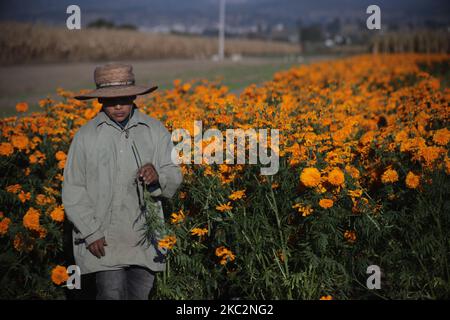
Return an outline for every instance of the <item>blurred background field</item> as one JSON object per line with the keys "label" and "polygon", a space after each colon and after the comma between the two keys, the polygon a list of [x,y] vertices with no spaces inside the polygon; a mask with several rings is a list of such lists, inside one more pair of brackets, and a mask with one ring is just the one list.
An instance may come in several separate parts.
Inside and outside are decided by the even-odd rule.
{"label": "blurred background field", "polygon": [[[287,69],[296,64],[326,59],[331,59],[331,57],[321,55],[297,59],[278,57],[266,58],[256,57],[246,58],[239,61],[228,60],[220,62],[208,60],[176,59],[169,59],[158,61],[125,61],[133,65],[137,83],[146,83],[158,85],[159,89],[166,89],[172,87],[174,79],[179,79],[183,81],[198,79],[204,79],[220,81],[232,91],[236,93],[252,83],[260,83],[271,79],[276,71]],[[0,117],[9,116],[16,113],[15,106],[18,101],[27,102],[30,106],[30,112],[39,110],[37,102],[41,99],[47,97],[53,98],[57,96],[56,91],[57,87],[75,91],[88,88],[94,88],[93,73],[95,67],[104,62],[78,62],[69,64],[65,63],[0,66]]]}
{"label": "blurred background field", "polygon": [[66,27],[67,7],[74,3],[65,0],[57,1],[17,1],[5,0],[0,3],[0,116],[14,115],[17,102],[28,102],[31,111],[37,110],[37,100],[46,97],[56,97],[56,87],[74,91],[93,87],[93,71],[96,65],[112,61],[122,61],[134,64],[137,81],[155,84],[164,89],[172,87],[173,79],[185,81],[197,78],[222,81],[235,94],[252,83],[259,84],[270,79],[276,71],[288,69],[297,64],[363,53],[398,53],[407,52],[430,53],[449,53],[449,19],[447,2],[442,0],[426,1],[380,1],[382,30],[369,30],[366,25],[367,9],[372,1],[360,0],[330,1],[256,0],[227,0],[224,13],[224,59],[220,59],[218,37],[221,26],[219,16],[219,0],[195,0],[187,2],[175,0],[138,0],[94,1],[80,0],[76,2],[81,11],[81,30],[70,30]]}

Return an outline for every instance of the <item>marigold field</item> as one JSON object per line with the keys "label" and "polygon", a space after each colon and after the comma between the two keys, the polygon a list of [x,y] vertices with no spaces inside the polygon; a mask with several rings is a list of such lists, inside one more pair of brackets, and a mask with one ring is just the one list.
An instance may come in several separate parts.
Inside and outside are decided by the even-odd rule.
{"label": "marigold field", "polygon": [[[280,130],[280,147],[272,146],[272,151],[280,155],[280,172],[271,176],[260,175],[261,165],[216,165],[182,164],[184,182],[176,196],[165,204],[166,221],[172,233],[159,244],[169,249],[167,269],[158,275],[152,298],[157,299],[425,299],[450,298],[450,218],[449,99],[450,55],[366,55],[300,66],[275,74],[272,81],[247,87],[238,95],[229,93],[227,88],[218,83],[199,81],[183,83],[175,80],[173,89],[157,92],[138,102],[142,111],[163,121],[169,129],[186,128],[193,133],[194,120],[202,120],[204,129],[217,128],[223,132],[228,128],[271,128]],[[73,263],[70,251],[70,223],[65,218],[60,198],[66,154],[74,133],[101,109],[99,102],[82,102],[72,99],[73,93],[59,89],[60,101],[44,99],[40,102],[41,112],[27,115],[27,103],[17,103],[18,116],[1,119],[0,164],[2,173],[0,180],[0,297],[8,299],[65,299],[68,290],[63,286],[67,277],[66,268]],[[381,270],[381,290],[369,290],[366,285],[367,267],[377,265]]]}

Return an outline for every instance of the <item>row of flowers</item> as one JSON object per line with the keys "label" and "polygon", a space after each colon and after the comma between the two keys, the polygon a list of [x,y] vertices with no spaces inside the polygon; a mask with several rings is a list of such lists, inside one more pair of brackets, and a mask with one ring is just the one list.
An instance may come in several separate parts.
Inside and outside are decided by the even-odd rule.
{"label": "row of flowers", "polygon": [[[384,56],[362,56],[295,67],[275,74],[273,80],[259,86],[251,85],[236,96],[220,83],[200,81],[186,83],[176,80],[172,89],[158,92],[137,102],[140,110],[163,121],[170,130],[185,128],[194,137],[194,121],[202,119],[204,128],[217,128],[223,132],[232,125],[234,129],[271,128],[280,130],[280,146],[270,146],[280,157],[283,169],[296,176],[296,181],[287,181],[284,174],[269,176],[256,175],[256,186],[245,179],[254,176],[251,165],[232,164],[212,165],[182,165],[185,183],[172,204],[173,211],[167,220],[174,233],[159,241],[160,247],[170,249],[176,256],[179,241],[208,244],[218,266],[230,272],[243,261],[234,249],[240,244],[213,238],[212,228],[220,228],[220,224],[247,210],[260,201],[261,191],[273,193],[275,201],[270,204],[289,202],[281,214],[286,221],[314,221],[327,212],[341,208],[355,215],[378,215],[393,203],[403,201],[433,183],[430,173],[440,171],[450,174],[448,118],[450,114],[448,88],[442,88],[440,79],[423,70],[420,66],[447,61],[450,57],[443,55],[390,55]],[[97,101],[86,102],[73,99],[74,93],[58,89],[62,101],[44,99],[39,102],[42,111],[29,114],[27,103],[17,103],[18,116],[1,119],[0,162],[4,176],[1,180],[0,232],[2,252],[8,251],[13,259],[43,264],[35,273],[60,285],[67,279],[63,259],[64,208],[61,203],[60,192],[68,147],[76,131],[99,112],[101,106]],[[358,243],[358,232],[352,224],[341,224],[341,239],[346,246]],[[200,178],[219,184],[214,195],[206,186],[200,191],[195,189]],[[277,261],[285,262],[288,251],[277,248]],[[280,247],[295,245],[293,236]],[[322,298],[332,297],[326,292],[321,292]],[[15,283],[22,283],[22,277],[18,276]],[[200,195],[211,195],[200,200]],[[207,261],[210,253],[204,252]],[[215,217],[211,223],[211,211]]]}

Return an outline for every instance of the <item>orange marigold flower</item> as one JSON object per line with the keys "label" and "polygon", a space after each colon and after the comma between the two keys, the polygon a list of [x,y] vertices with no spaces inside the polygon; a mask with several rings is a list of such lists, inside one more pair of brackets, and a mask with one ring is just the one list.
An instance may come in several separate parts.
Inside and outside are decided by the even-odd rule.
{"label": "orange marigold flower", "polygon": [[230,195],[229,194],[229,199],[234,200],[240,199],[244,197],[245,197],[245,191],[246,191],[244,188],[243,190],[239,190],[235,191]]}
{"label": "orange marigold flower", "polygon": [[419,176],[414,174],[413,172],[409,172],[406,177],[405,182],[407,187],[411,189],[414,189],[418,187],[420,182],[420,178]]}
{"label": "orange marigold flower", "polygon": [[178,213],[176,212],[171,214],[171,223],[173,224],[177,224],[181,222],[185,219],[185,215],[182,209],[180,209]]}
{"label": "orange marigold flower", "polygon": [[67,269],[63,266],[57,265],[56,267],[52,269],[51,274],[51,279],[56,285],[60,285],[64,283],[68,280],[68,276]]}
{"label": "orange marigold flower", "polygon": [[67,156],[65,152],[61,151],[57,151],[59,152],[56,152],[55,157],[58,161],[66,160]]}
{"label": "orange marigold flower", "polygon": [[220,264],[223,265],[230,261],[234,261],[235,260],[235,256],[232,252],[232,251],[223,246],[219,246],[221,247],[216,248],[215,255],[221,258]]}
{"label": "orange marigold flower", "polygon": [[307,187],[314,187],[318,186],[321,180],[321,175],[318,169],[313,167],[311,168],[304,168],[300,176],[300,181]]}
{"label": "orange marigold flower", "polygon": [[40,231],[41,227],[39,222],[40,212],[34,208],[30,207],[25,215],[24,214],[23,221],[23,225],[28,229],[36,231]]}
{"label": "orange marigold flower", "polygon": [[14,150],[13,146],[9,143],[7,142],[3,142],[1,143],[0,144],[0,155],[3,156],[7,156],[7,157],[13,154]]}
{"label": "orange marigold flower", "polygon": [[28,199],[29,201],[31,197],[31,193],[29,192],[20,191],[19,195],[18,196],[18,197],[22,203],[25,203]]}
{"label": "orange marigold flower", "polygon": [[63,222],[64,220],[65,215],[64,214],[64,205],[60,205],[62,206],[56,206],[58,207],[54,208],[50,214],[50,216],[54,221],[59,222]]}
{"label": "orange marigold flower", "polygon": [[19,233],[17,233],[14,238],[13,244],[14,248],[18,251],[21,251],[23,244],[23,236]]}
{"label": "orange marigold flower", "polygon": [[322,199],[319,201],[319,205],[323,208],[327,209],[330,208],[334,205],[334,201],[330,199]]}
{"label": "orange marigold flower", "polygon": [[194,228],[191,230],[191,234],[194,235],[196,235],[200,237],[208,233],[208,229],[204,228]]}
{"label": "orange marigold flower", "polygon": [[330,295],[324,295],[326,296],[322,296],[321,295],[320,300],[333,300],[333,297]]}
{"label": "orange marigold flower", "polygon": [[443,146],[447,145],[450,140],[450,132],[447,128],[443,128],[443,129],[436,130],[433,136],[433,141],[437,144]]}
{"label": "orange marigold flower", "polygon": [[28,104],[25,102],[21,102],[16,104],[16,111],[19,112],[24,112],[28,111]]}
{"label": "orange marigold flower", "polygon": [[159,240],[158,244],[160,248],[164,248],[169,249],[169,250],[173,248],[177,241],[175,236],[169,236],[171,235],[164,237],[163,239]]}
{"label": "orange marigold flower", "polygon": [[44,227],[40,227],[38,231],[39,235],[40,238],[43,239],[46,237],[47,233],[47,231]]}
{"label": "orange marigold flower", "polygon": [[22,150],[26,149],[29,145],[29,140],[27,136],[23,135],[15,135],[11,137],[11,142],[14,147],[20,150]]}
{"label": "orange marigold flower", "polygon": [[445,163],[445,170],[447,175],[450,175],[450,158],[447,158],[446,156]]}
{"label": "orange marigold flower", "polygon": [[21,185],[19,184],[14,184],[16,185],[11,185],[6,187],[6,191],[12,193],[17,194],[21,189]]}
{"label": "orange marigold flower", "polygon": [[0,222],[0,236],[2,236],[6,234],[9,228],[11,221],[9,218],[3,218]]}
{"label": "orange marigold flower", "polygon": [[346,230],[344,233],[344,238],[350,243],[354,243],[356,240],[356,232],[354,231]]}
{"label": "orange marigold flower", "polygon": [[58,168],[60,169],[64,169],[66,160],[65,159],[58,162]]}
{"label": "orange marigold flower", "polygon": [[51,202],[51,200],[49,198],[42,194],[38,194],[36,197],[36,204],[41,205],[39,206],[43,206]]}
{"label": "orange marigold flower", "polygon": [[328,175],[328,182],[335,186],[340,186],[344,184],[345,180],[344,173],[338,168],[334,168]]}
{"label": "orange marigold flower", "polygon": [[387,169],[382,175],[381,179],[384,184],[393,183],[397,182],[398,180],[398,173],[393,169]]}
{"label": "orange marigold flower", "polygon": [[234,207],[232,207],[230,202],[225,203],[227,204],[223,204],[216,206],[216,208],[217,210],[222,212],[231,210]]}

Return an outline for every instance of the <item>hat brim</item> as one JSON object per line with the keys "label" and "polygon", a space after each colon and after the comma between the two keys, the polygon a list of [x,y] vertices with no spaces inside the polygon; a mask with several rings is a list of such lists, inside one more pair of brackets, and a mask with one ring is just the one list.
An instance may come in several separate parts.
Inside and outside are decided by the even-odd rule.
{"label": "hat brim", "polygon": [[159,87],[155,86],[151,87],[145,87],[132,85],[130,86],[119,86],[100,88],[87,93],[82,95],[74,96],[75,99],[82,100],[86,100],[96,98],[112,98],[128,96],[141,95],[147,94],[154,91]]}

